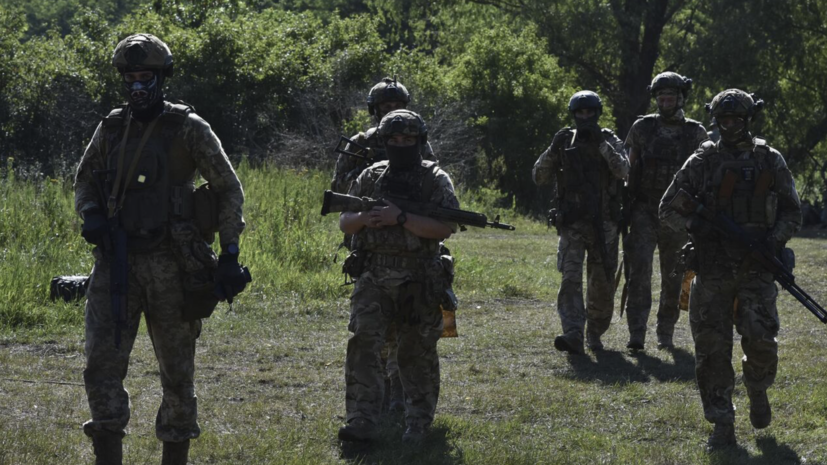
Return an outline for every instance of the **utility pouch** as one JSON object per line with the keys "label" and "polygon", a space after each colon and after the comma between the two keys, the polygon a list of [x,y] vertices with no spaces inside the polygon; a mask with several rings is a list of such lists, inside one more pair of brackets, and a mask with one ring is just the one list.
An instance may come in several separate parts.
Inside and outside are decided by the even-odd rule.
{"label": "utility pouch", "polygon": [[351,281],[348,283],[346,279],[346,284],[350,284],[358,278],[365,271],[367,262],[367,252],[357,249],[350,252],[343,262],[342,267],[342,271],[345,275],[350,277]]}
{"label": "utility pouch", "polygon": [[182,317],[183,321],[192,321],[210,317],[219,302],[213,291],[215,286],[212,270],[204,267],[200,272],[185,274],[183,282],[184,296],[184,305],[182,313]]}
{"label": "utility pouch", "polygon": [[218,231],[219,222],[218,205],[218,195],[208,182],[197,188],[193,193],[194,215],[195,224],[204,240],[208,243],[212,244],[215,239],[215,235]]}

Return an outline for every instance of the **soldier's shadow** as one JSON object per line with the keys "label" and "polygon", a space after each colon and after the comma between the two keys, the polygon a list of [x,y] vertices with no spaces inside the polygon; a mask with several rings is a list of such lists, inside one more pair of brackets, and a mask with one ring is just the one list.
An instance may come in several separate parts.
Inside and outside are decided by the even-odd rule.
{"label": "soldier's shadow", "polygon": [[381,425],[382,431],[379,437],[372,443],[342,443],[340,457],[350,463],[357,464],[408,464],[461,465],[465,463],[463,450],[452,443],[449,437],[450,430],[446,427],[440,426],[431,428],[429,435],[421,444],[405,444],[401,439],[404,429],[404,423],[397,421],[384,421]]}
{"label": "soldier's shadow", "polygon": [[723,450],[713,453],[710,457],[710,465],[727,465],[736,463],[746,465],[800,465],[804,463],[799,455],[787,445],[778,443],[775,437],[771,435],[761,435],[756,438],[756,444],[762,455],[751,456],[748,450],[739,444],[739,445],[728,450]]}
{"label": "soldier's shadow", "polygon": [[623,352],[611,350],[598,351],[594,353],[594,361],[590,356],[578,355],[569,355],[568,360],[573,370],[573,377],[586,381],[598,381],[605,384],[620,384],[643,383],[649,382],[653,378],[659,381],[690,381],[694,379],[694,357],[688,351],[677,348],[670,351],[673,359],[673,363],[668,363],[643,351],[635,352]]}

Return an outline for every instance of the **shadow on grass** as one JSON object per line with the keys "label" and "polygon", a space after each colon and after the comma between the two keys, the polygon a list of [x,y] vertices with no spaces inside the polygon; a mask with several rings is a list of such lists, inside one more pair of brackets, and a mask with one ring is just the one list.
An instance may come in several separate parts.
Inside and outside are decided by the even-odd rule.
{"label": "shadow on grass", "polygon": [[629,353],[610,350],[602,350],[594,353],[594,361],[590,356],[578,355],[568,355],[568,360],[573,370],[573,377],[586,381],[598,381],[605,384],[618,384],[645,383],[655,379],[662,382],[669,381],[684,382],[694,380],[694,358],[692,354],[682,349],[671,349],[674,363],[666,363],[661,359],[649,355],[642,351]]}
{"label": "shadow on grass", "polygon": [[430,430],[430,434],[422,444],[414,445],[403,443],[401,439],[404,429],[402,422],[385,422],[382,426],[382,432],[379,438],[371,443],[353,443],[345,442],[341,443],[341,458],[352,464],[366,465],[405,464],[461,465],[465,463],[463,451],[452,444],[449,437],[450,431],[447,427],[435,427]]}
{"label": "shadow on grass", "polygon": [[723,450],[713,453],[710,457],[710,464],[715,465],[728,465],[732,464],[755,465],[798,465],[804,463],[797,453],[788,446],[783,444],[779,444],[774,436],[770,435],[761,435],[756,438],[756,444],[762,455],[753,456],[740,444],[728,450]]}

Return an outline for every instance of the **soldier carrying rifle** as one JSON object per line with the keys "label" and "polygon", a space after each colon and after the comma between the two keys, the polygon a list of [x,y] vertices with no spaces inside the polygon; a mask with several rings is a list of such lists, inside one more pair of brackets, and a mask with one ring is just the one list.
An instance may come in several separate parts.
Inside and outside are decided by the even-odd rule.
{"label": "soldier carrying rifle", "polygon": [[[608,328],[612,318],[614,285],[613,272],[617,265],[618,227],[622,181],[628,173],[629,167],[622,141],[609,129],[601,129],[597,123],[602,110],[602,102],[596,93],[589,91],[576,92],[570,100],[568,108],[575,122],[575,128],[564,128],[555,135],[550,147],[537,159],[533,171],[533,180],[538,185],[556,184],[555,208],[551,211],[550,222],[557,227],[560,237],[557,259],[557,267],[563,276],[557,300],[558,312],[561,318],[563,333],[554,340],[556,350],[579,354],[583,352],[584,328],[589,349],[602,350],[601,336]],[[588,277],[587,304],[583,300],[583,267],[586,256],[588,261],[587,272]]]}

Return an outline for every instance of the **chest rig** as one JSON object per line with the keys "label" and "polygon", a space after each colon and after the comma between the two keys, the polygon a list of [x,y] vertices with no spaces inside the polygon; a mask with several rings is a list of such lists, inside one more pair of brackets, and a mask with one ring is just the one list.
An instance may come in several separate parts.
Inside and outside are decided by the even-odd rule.
{"label": "chest rig", "polygon": [[[429,202],[434,190],[438,166],[435,162],[427,161],[422,161],[419,167],[415,169],[394,173],[386,161],[372,166],[367,173],[373,186],[372,192],[364,192],[372,198],[394,197],[419,202]],[[356,248],[378,254],[383,254],[407,257],[425,257],[429,258],[438,255],[439,249],[439,240],[421,238],[415,235],[400,225],[396,225],[379,229],[365,228],[354,236]]]}
{"label": "chest rig", "polygon": [[[560,217],[559,224],[565,225],[600,214],[605,219],[619,220],[620,211],[620,189],[617,181],[610,171],[608,164],[600,152],[598,144],[583,142],[576,139],[574,131],[569,128],[565,145],[560,154],[561,159],[560,168],[557,172],[557,201]],[[614,134],[605,128],[602,132],[604,139],[608,139]]]}
{"label": "chest rig", "polygon": [[[120,225],[128,235],[129,251],[144,251],[152,249],[162,242],[167,235],[169,222],[174,218],[189,219],[193,218],[193,197],[196,165],[183,139],[181,129],[192,109],[186,105],[173,104],[166,102],[164,113],[152,122],[142,125],[130,120],[126,107],[115,108],[103,121],[103,125],[107,168],[113,172],[107,177],[107,190],[115,195]],[[110,196],[110,208],[113,201]]]}
{"label": "chest rig", "polygon": [[694,147],[695,135],[700,125],[695,121],[687,119],[682,123],[680,129],[674,133],[670,133],[656,115],[648,115],[643,117],[643,124],[647,125],[646,135],[642,151],[639,187],[638,192],[650,199],[660,199],[673,180],[674,176],[697,147]]}
{"label": "chest rig", "polygon": [[764,140],[755,138],[755,147],[749,158],[728,159],[710,142],[701,146],[708,149],[710,153],[704,156],[707,183],[704,187],[704,204],[717,213],[722,213],[749,232],[761,233],[771,229],[776,222],[778,197],[773,190],[775,182],[775,172],[768,165],[769,148]]}

